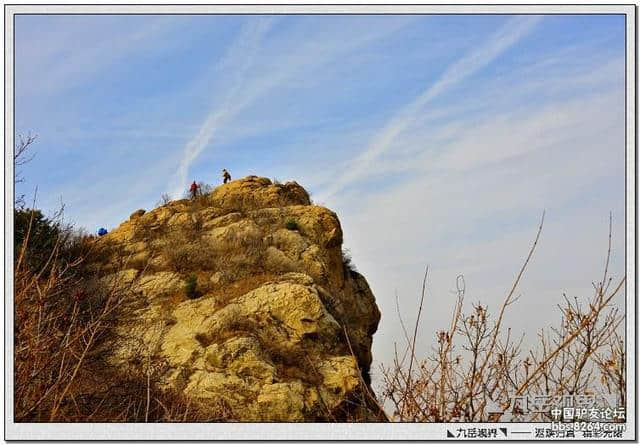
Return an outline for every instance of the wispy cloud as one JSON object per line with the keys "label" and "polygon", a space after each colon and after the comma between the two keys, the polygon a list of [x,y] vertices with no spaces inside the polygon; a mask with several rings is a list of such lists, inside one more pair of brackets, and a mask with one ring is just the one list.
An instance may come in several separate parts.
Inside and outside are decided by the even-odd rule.
{"label": "wispy cloud", "polygon": [[[61,94],[91,79],[97,74],[118,63],[143,51],[157,51],[156,41],[186,24],[184,20],[169,16],[158,17],[141,22],[132,17],[125,21],[101,17],[89,18],[78,16],[58,16],[53,20],[36,16],[17,17],[16,38],[16,88],[21,94],[38,97],[41,102],[43,95]],[[34,28],[43,27],[38,32],[34,32]],[[169,50],[166,46],[162,50]]]}
{"label": "wispy cloud", "polygon": [[372,161],[376,159],[391,147],[397,136],[410,126],[417,118],[416,114],[431,100],[462,81],[487,65],[529,33],[541,19],[538,15],[512,18],[508,23],[495,33],[485,42],[447,68],[440,78],[390,120],[379,133],[375,135],[370,144],[361,155],[356,158],[344,174],[335,181],[323,195],[323,199],[328,199],[349,184],[355,181],[368,172]]}
{"label": "wispy cloud", "polygon": [[[520,289],[525,296],[509,315],[509,323],[534,331],[549,322],[541,316],[543,311],[554,306],[564,290],[570,295],[584,295],[594,274],[599,273],[605,247],[608,212],[614,211],[615,274],[622,273],[624,230],[624,98],[621,89],[609,87],[605,92],[591,91],[571,100],[561,98],[546,104],[530,104],[526,107],[514,107],[513,103],[494,108],[480,119],[475,115],[457,119],[452,131],[450,121],[420,129],[419,136],[405,133],[398,136],[395,145],[414,149],[392,159],[374,159],[370,165],[371,171],[386,174],[398,173],[405,180],[383,188],[371,187],[353,194],[342,194],[329,205],[340,215],[347,244],[357,265],[369,280],[383,314],[389,314],[379,328],[379,338],[403,338],[395,314],[394,293],[401,295],[403,319],[411,324],[421,269],[429,263],[432,273],[429,311],[424,320],[430,334],[451,311],[449,296],[458,274],[465,274],[471,300],[497,307],[528,248],[542,209],[547,209],[546,225],[537,253]],[[578,77],[569,77],[563,72],[547,80],[558,86],[584,82],[595,75],[608,85],[613,83],[595,68]],[[381,362],[390,359],[392,352],[384,342],[374,343],[374,357]],[[446,134],[436,150],[425,150],[424,133],[437,137]],[[529,81],[524,79],[516,88],[530,88]],[[504,89],[506,97],[515,97],[511,89]],[[618,76],[623,75],[622,64],[618,64]],[[481,95],[469,102],[485,101]],[[431,339],[426,337],[423,344],[431,344]]]}
{"label": "wispy cloud", "polygon": [[210,143],[217,130],[236,115],[251,99],[247,96],[239,97],[241,89],[244,85],[246,75],[253,65],[255,57],[260,47],[261,39],[273,25],[274,19],[270,18],[250,23],[243,31],[240,36],[222,61],[221,66],[228,70],[235,71],[234,83],[228,91],[222,103],[215,107],[206,118],[195,136],[185,145],[182,158],[171,186],[171,192],[174,198],[180,196],[186,183],[189,168],[193,162]]}
{"label": "wispy cloud", "polygon": [[261,39],[274,23],[272,18],[248,25],[248,30],[245,30],[222,63],[225,70],[238,68],[239,72],[233,85],[222,102],[214,105],[212,110],[206,117],[198,132],[183,148],[183,160],[172,180],[170,188],[174,197],[180,195],[188,181],[187,176],[191,165],[206,147],[211,147],[215,133],[228,124],[242,111],[269,92],[281,87],[291,87],[294,79],[305,81],[305,77],[326,64],[395,32],[412,21],[412,18],[404,18],[377,28],[358,26],[352,29],[340,29],[338,33],[331,35],[321,28],[314,32],[303,29],[299,30],[300,35],[292,37],[284,43],[275,42],[264,55],[259,53],[263,50]]}

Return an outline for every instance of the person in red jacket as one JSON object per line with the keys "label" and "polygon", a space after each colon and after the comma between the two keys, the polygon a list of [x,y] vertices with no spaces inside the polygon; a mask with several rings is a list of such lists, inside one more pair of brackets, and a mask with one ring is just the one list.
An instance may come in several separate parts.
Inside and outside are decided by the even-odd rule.
{"label": "person in red jacket", "polygon": [[190,187],[190,193],[191,199],[195,199],[197,195],[198,189],[199,188],[198,184],[196,184],[195,180],[194,180]]}

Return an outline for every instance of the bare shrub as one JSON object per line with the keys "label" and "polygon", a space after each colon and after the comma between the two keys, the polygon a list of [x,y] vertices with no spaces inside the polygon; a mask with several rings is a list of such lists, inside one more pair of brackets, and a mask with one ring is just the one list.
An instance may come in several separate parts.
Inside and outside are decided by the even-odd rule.
{"label": "bare shrub", "polygon": [[[29,162],[34,158],[35,154],[30,154],[29,152],[37,137],[38,136],[29,134],[25,138],[25,136],[20,135],[14,149],[14,185],[20,183],[24,182],[24,177],[22,176],[22,172],[20,168]],[[14,201],[15,208],[23,208],[25,204],[25,195],[16,195]]]}
{"label": "bare shrub", "polygon": [[611,252],[611,220],[609,231],[609,242],[602,279],[593,285],[594,293],[587,302],[565,297],[559,308],[560,321],[558,327],[538,333],[539,348],[534,351],[522,352],[523,338],[514,338],[511,328],[505,327],[503,321],[506,309],[517,301],[516,289],[536,247],[544,220],[544,215],[530,251],[496,317],[492,316],[487,307],[479,303],[473,305],[470,311],[464,311],[465,284],[463,276],[458,276],[457,297],[449,329],[436,333],[436,342],[429,357],[416,358],[416,339],[427,285],[428,269],[425,274],[416,323],[412,334],[408,333],[402,320],[405,345],[403,353],[398,351],[392,364],[382,367],[382,390],[383,402],[393,407],[393,421],[426,422],[546,421],[551,419],[549,412],[526,413],[512,403],[514,396],[533,395],[551,396],[593,394],[616,394],[618,407],[625,407],[626,380],[625,369],[626,358],[624,344],[619,332],[624,316],[611,302],[624,286],[625,276],[615,284],[609,274],[609,263]]}
{"label": "bare shrub", "polygon": [[199,193],[202,195],[206,195],[211,193],[215,188],[214,186],[205,182],[201,181],[199,183],[198,181]]}
{"label": "bare shrub", "polygon": [[350,250],[346,248],[343,248],[342,253],[342,258],[343,264],[347,271],[351,272],[352,273],[357,272],[357,268],[353,262]]}
{"label": "bare shrub", "polygon": [[114,286],[101,292],[90,292],[85,288],[86,270],[82,267],[86,257],[79,256],[72,260],[66,250],[64,232],[58,232],[46,262],[35,268],[29,259],[30,251],[29,246],[34,219],[33,215],[24,237],[19,255],[15,258],[14,279],[15,330],[14,371],[14,412],[16,421],[53,421],[59,419],[61,407],[68,402],[82,369],[95,359],[98,347],[107,334],[125,295]]}
{"label": "bare shrub", "polygon": [[16,144],[14,151],[14,168],[16,169],[14,172],[14,182],[17,183],[23,182],[24,180],[18,168],[26,164],[32,160],[35,154],[29,155],[29,151],[32,145],[35,141],[37,137],[36,135],[29,134],[26,136],[20,135]]}
{"label": "bare shrub", "polygon": [[160,198],[158,202],[156,202],[156,207],[159,207],[168,204],[170,201],[171,203],[171,198],[169,194],[167,193],[163,193]]}

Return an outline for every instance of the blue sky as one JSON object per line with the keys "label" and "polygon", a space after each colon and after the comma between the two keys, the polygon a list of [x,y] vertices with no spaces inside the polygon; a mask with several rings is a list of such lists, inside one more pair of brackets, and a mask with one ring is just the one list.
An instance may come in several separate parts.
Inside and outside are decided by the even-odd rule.
{"label": "blue sky", "polygon": [[402,339],[393,300],[397,291],[408,323],[414,314],[423,267],[430,264],[432,281],[422,342],[426,351],[434,330],[444,327],[452,306],[456,275],[465,274],[469,300],[499,305],[526,253],[544,208],[548,212],[539,249],[522,284],[523,297],[513,309],[511,322],[530,330],[546,326],[562,294],[588,295],[604,261],[609,211],[614,217],[614,273],[621,277],[624,261],[624,15],[540,16],[476,15],[298,16],[29,16],[15,18],[16,134],[37,133],[36,157],[23,171],[27,180],[17,190],[29,195],[37,184],[39,206],[50,212],[64,201],[67,219],[94,232],[100,225],[112,229],[138,208],[152,209],[164,191],[178,197],[193,179],[218,184],[223,166],[236,178],[251,174],[299,182],[311,192],[315,201],[337,211],[344,228],[346,245],[375,292],[384,316],[373,347],[376,361],[389,361],[393,341]]}

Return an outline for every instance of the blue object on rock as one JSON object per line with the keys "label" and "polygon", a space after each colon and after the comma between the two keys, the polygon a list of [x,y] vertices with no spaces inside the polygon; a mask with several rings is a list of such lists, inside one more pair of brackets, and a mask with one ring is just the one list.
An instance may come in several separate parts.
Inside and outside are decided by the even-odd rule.
{"label": "blue object on rock", "polygon": [[103,236],[107,234],[108,233],[106,229],[101,227],[98,231],[98,235],[101,236]]}

